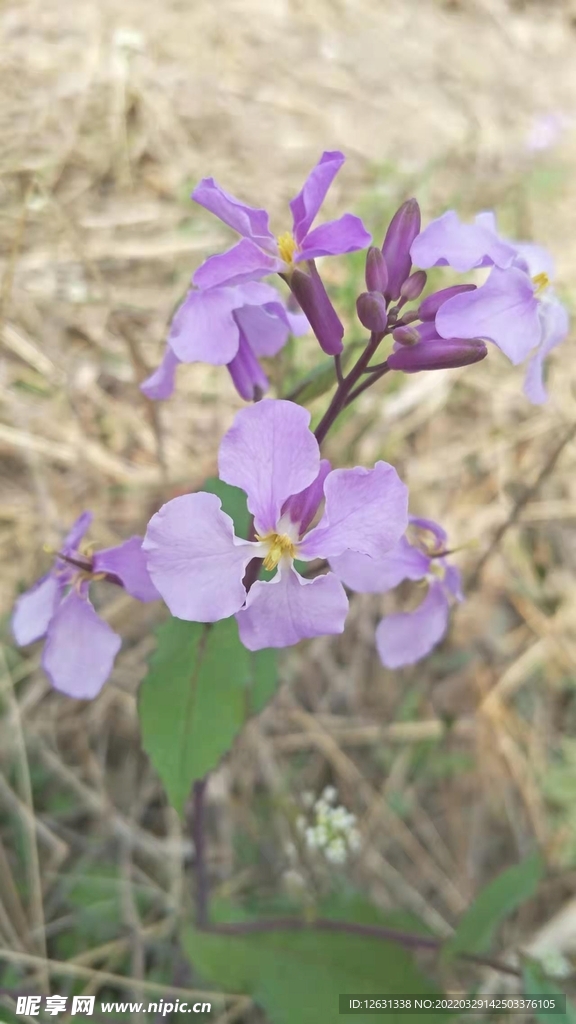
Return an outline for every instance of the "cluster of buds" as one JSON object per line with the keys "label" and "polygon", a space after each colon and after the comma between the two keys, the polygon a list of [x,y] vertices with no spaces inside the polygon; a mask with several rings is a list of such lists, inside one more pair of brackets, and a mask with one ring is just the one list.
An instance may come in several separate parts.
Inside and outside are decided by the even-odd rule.
{"label": "cluster of buds", "polygon": [[356,816],[343,806],[336,804],[338,795],[335,787],[327,786],[316,801],[312,794],[304,794],[302,802],[311,814],[310,819],[303,815],[297,817],[296,826],[304,841],[308,850],[321,854],[331,865],[344,865],[350,854],[355,853],[359,850],[361,843],[360,833],[356,827]]}

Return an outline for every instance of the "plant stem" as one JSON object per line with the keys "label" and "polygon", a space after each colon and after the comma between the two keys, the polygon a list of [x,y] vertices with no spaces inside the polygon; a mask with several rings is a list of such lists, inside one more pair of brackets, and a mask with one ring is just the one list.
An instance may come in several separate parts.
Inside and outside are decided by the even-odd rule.
{"label": "plant stem", "polygon": [[350,404],[363,392],[388,372],[390,372],[390,368],[386,363],[382,363],[376,372],[370,374],[364,381],[349,394],[346,402],[346,406]]}
{"label": "plant stem", "polygon": [[207,780],[207,776],[202,779],[196,781],[193,786],[193,806],[192,837],[194,845],[196,882],[195,891],[195,919],[197,927],[202,928],[208,927],[209,886],[208,881],[204,824],[204,799]]}
{"label": "plant stem", "polygon": [[[383,338],[385,333],[372,333],[364,351],[353,368],[339,383],[335,393],[325,413],[315,431],[315,435],[319,444],[321,444],[337,417],[347,404],[354,386],[359,380]],[[370,377],[370,382],[375,378]]]}
{"label": "plant stem", "polygon": [[[440,951],[445,943],[445,939],[408,932],[376,925],[365,925],[354,922],[322,918],[318,918],[311,922],[298,918],[279,918],[274,919],[213,925],[204,930],[223,935],[238,935],[284,931],[298,931],[311,930],[341,932],[358,936],[394,942],[408,949],[427,949]],[[521,971],[509,965],[490,958],[459,952],[456,957],[477,965],[490,968],[516,977],[521,977]]]}

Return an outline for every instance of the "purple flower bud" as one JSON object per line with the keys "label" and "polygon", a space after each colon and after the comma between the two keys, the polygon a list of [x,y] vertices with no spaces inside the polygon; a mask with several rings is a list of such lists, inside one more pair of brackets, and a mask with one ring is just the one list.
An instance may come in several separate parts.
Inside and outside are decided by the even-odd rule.
{"label": "purple flower bud", "polygon": [[403,283],[400,291],[401,297],[407,301],[412,301],[419,297],[423,290],[426,284],[427,278],[426,272],[422,270],[418,270],[410,275]]}
{"label": "purple flower bud", "polygon": [[404,312],[401,318],[401,322],[399,326],[405,325],[421,319],[418,311],[416,310]]}
{"label": "purple flower bud", "polygon": [[388,280],[386,291],[388,298],[395,299],[399,297],[402,284],[409,276],[412,264],[410,253],[411,245],[420,231],[421,220],[420,209],[416,199],[410,199],[401,206],[392,219],[385,237],[382,249],[388,269]]}
{"label": "purple flower bud", "polygon": [[371,246],[368,250],[366,260],[365,274],[366,286],[369,292],[385,292],[388,284],[388,268],[384,257],[381,250],[377,247]]}
{"label": "purple flower bud", "polygon": [[410,373],[426,370],[431,370],[460,367],[480,361],[487,355],[487,349],[485,343],[479,339],[462,340],[458,339],[437,339],[408,347],[401,347],[387,358],[388,364],[392,369]]}
{"label": "purple flower bud", "polygon": [[403,345],[413,345],[421,341],[418,330],[415,328],[407,326],[400,326],[393,331],[392,336],[395,342],[397,342]]}
{"label": "purple flower bud", "polygon": [[363,326],[375,334],[379,334],[385,331],[387,323],[387,319],[386,302],[380,292],[372,291],[362,293],[358,298],[356,305],[358,318]]}
{"label": "purple flower bud", "polygon": [[237,354],[227,365],[235,387],[240,396],[247,401],[254,401],[261,397],[267,391],[268,381],[256,356],[242,331],[240,331],[239,345]]}
{"label": "purple flower bud", "polygon": [[468,291],[475,290],[476,285],[472,284],[464,284],[451,286],[433,293],[425,298],[419,307],[418,313],[421,320],[426,321],[430,321],[434,320],[438,311],[444,302],[456,295]]}
{"label": "purple flower bud", "polygon": [[344,328],[333,306],[313,261],[308,262],[309,271],[305,272],[297,267],[290,276],[290,288],[306,316],[323,350],[329,355],[336,355],[341,353],[343,349],[342,339],[344,334]]}

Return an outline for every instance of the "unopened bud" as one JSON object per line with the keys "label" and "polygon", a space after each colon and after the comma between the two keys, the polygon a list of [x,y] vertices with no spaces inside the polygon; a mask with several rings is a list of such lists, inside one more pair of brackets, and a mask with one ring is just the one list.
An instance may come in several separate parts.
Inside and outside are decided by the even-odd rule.
{"label": "unopened bud", "polygon": [[388,357],[387,362],[391,369],[412,373],[421,371],[461,367],[480,361],[487,355],[487,349],[485,343],[479,339],[462,340],[458,339],[438,339],[433,341],[423,342],[412,346],[400,347]]}
{"label": "unopened bud", "polygon": [[386,289],[387,297],[395,300],[399,297],[402,284],[409,277],[412,264],[410,253],[411,245],[420,231],[421,220],[420,209],[416,199],[410,199],[401,206],[392,219],[385,237],[382,250],[388,269],[388,281]]}
{"label": "unopened bud", "polygon": [[458,294],[476,289],[476,285],[472,284],[463,284],[451,286],[433,293],[425,298],[420,305],[418,311],[420,319],[424,321],[429,321],[434,320],[437,313],[441,306],[449,299]]}
{"label": "unopened bud", "polygon": [[402,284],[400,291],[401,297],[408,301],[412,301],[419,297],[423,290],[426,284],[427,278],[426,272],[422,270],[418,270],[410,275]]}
{"label": "unopened bud", "polygon": [[344,328],[333,306],[314,263],[309,261],[309,272],[305,272],[297,267],[290,276],[289,286],[306,316],[323,350],[329,355],[336,355],[341,353],[343,349],[342,339],[344,334]]}
{"label": "unopened bud", "polygon": [[368,250],[366,258],[365,277],[367,290],[371,292],[385,292],[388,284],[388,270],[386,261],[381,250],[377,247],[371,246]]}
{"label": "unopened bud", "polygon": [[258,360],[246,338],[242,330],[239,331],[239,346],[236,356],[226,365],[235,387],[241,397],[247,401],[256,401],[268,390],[268,380]]}
{"label": "unopened bud", "polygon": [[361,293],[358,298],[356,304],[358,318],[363,326],[375,334],[380,334],[385,331],[387,323],[387,313],[385,300],[380,292],[372,291]]}
{"label": "unopened bud", "polygon": [[413,345],[420,342],[420,336],[416,328],[405,326],[400,326],[393,331],[392,336],[395,341],[403,345]]}

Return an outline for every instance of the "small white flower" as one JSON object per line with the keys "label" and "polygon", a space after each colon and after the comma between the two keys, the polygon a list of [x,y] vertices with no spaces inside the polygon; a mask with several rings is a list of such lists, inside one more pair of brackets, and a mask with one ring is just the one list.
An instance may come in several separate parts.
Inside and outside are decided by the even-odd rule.
{"label": "small white flower", "polygon": [[322,799],[329,804],[334,804],[337,798],[337,789],[333,786],[326,786],[321,795]]}
{"label": "small white flower", "polygon": [[327,845],[324,852],[327,860],[334,864],[340,865],[346,862],[347,854],[346,846],[344,840],[340,837],[336,837]]}

